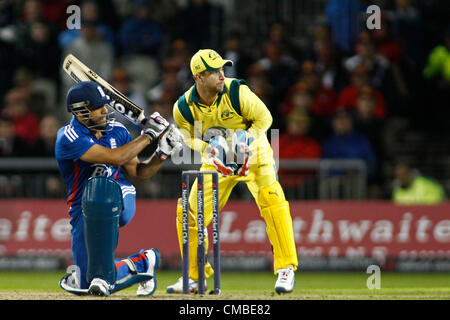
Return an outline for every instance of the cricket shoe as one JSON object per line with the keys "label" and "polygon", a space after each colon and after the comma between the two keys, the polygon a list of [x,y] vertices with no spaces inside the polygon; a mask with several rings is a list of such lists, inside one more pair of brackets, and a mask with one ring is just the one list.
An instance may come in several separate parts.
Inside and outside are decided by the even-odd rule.
{"label": "cricket shoe", "polygon": [[288,293],[292,292],[294,287],[295,281],[295,277],[294,270],[292,266],[289,267],[285,268],[284,268],[277,271],[278,275],[277,282],[276,280],[275,286],[275,290],[278,294],[283,293]]}
{"label": "cricket shoe", "polygon": [[81,289],[80,286],[80,281],[78,280],[78,276],[76,272],[71,272],[73,273],[67,274],[60,280],[59,284],[62,289],[70,293],[77,295],[87,295],[88,293],[88,289]]}
{"label": "cricket shoe", "polygon": [[157,287],[156,270],[159,268],[161,259],[160,258],[160,254],[158,250],[153,248],[144,252],[148,259],[149,265],[148,269],[147,269],[146,273],[151,275],[153,278],[149,280],[139,283],[137,291],[137,296],[147,296],[152,295],[155,291]]}
{"label": "cricket shoe", "polygon": [[110,287],[108,283],[104,280],[99,278],[94,278],[91,282],[88,291],[89,294],[99,296],[109,296],[110,294]]}
{"label": "cricket shoe", "polygon": [[[167,293],[175,293],[180,294],[178,293],[183,293],[183,277],[180,277],[175,284],[172,285],[167,287],[166,290]],[[190,293],[197,292],[198,290],[198,282],[193,280],[189,278],[188,286],[189,290]],[[205,279],[205,292],[207,289],[207,284]]]}

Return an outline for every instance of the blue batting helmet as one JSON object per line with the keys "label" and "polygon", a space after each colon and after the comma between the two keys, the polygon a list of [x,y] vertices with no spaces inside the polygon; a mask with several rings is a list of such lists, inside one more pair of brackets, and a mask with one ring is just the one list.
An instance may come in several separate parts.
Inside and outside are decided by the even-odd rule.
{"label": "blue batting helmet", "polygon": [[105,94],[102,87],[98,83],[91,81],[84,81],[76,84],[71,87],[68,92],[66,98],[67,111],[70,112],[76,111],[80,107],[87,107],[91,109],[95,109],[99,108],[112,101],[112,100],[109,96]]}

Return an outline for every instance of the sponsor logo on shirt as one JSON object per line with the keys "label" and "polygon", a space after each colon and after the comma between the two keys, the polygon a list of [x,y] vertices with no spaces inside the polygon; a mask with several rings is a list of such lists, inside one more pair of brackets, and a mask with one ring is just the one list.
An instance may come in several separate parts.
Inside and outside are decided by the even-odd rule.
{"label": "sponsor logo on shirt", "polygon": [[112,174],[112,168],[106,165],[102,164],[94,164],[90,167],[94,167],[95,168],[91,176],[92,177],[101,176],[110,177]]}

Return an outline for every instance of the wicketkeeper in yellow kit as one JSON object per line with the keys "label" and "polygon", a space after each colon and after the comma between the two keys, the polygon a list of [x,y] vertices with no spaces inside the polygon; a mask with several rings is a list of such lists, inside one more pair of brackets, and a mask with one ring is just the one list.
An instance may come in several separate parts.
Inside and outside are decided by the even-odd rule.
{"label": "wicketkeeper in yellow kit", "polygon": [[[201,171],[217,170],[221,174],[219,178],[219,210],[224,207],[235,185],[241,181],[246,183],[258,206],[260,213],[266,224],[267,235],[273,248],[274,260],[274,273],[279,275],[274,286],[277,293],[292,292],[295,283],[294,272],[297,268],[298,261],[289,206],[278,180],[273,153],[266,134],[272,123],[272,117],[266,106],[250,89],[243,80],[228,78],[224,76],[223,66],[233,65],[231,60],[224,60],[215,50],[206,49],[198,51],[191,59],[190,67],[196,83],[178,99],[173,108],[173,117],[180,130],[185,136],[185,141],[188,146],[202,154]],[[197,258],[197,189],[193,186],[189,199],[189,275],[189,289],[194,292],[197,288],[198,275]],[[204,191],[205,215],[205,229],[212,220],[212,190],[206,187]],[[182,251],[182,207],[179,199],[177,209],[177,229],[180,246]],[[167,287],[167,293],[182,293],[182,277],[175,284]],[[206,279],[214,273],[211,265],[206,262],[205,269]],[[204,186],[211,185],[211,175],[205,175]],[[208,248],[207,236],[205,237],[206,252]]]}

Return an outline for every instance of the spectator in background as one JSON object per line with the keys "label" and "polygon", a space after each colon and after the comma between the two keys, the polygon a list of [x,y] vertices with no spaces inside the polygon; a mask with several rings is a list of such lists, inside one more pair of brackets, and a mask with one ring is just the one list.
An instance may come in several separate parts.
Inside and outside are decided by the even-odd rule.
{"label": "spectator in background", "polygon": [[172,61],[178,70],[177,73],[177,77],[179,85],[182,89],[183,92],[191,87],[194,83],[190,69],[190,64],[191,52],[185,40],[183,39],[175,39],[171,44],[168,55],[170,60]]}
{"label": "spectator in background", "polygon": [[[362,88],[357,100],[357,107],[354,113],[354,126],[356,130],[364,135],[368,139],[374,150],[377,159],[385,159],[385,155],[382,140],[382,136],[385,122],[381,119],[375,117],[376,97],[373,88],[368,86]],[[383,161],[377,161],[374,171],[374,175],[370,178],[369,193],[371,198],[378,198],[381,194],[380,187],[384,182],[382,169]]]}
{"label": "spectator in background", "polygon": [[[144,96],[139,93],[132,88],[131,81],[124,69],[118,68],[114,70],[113,75],[111,82],[111,85],[117,89],[118,91],[122,93],[127,97],[134,103],[143,109],[145,114],[150,114],[148,109],[147,102]],[[117,112],[116,111],[115,117],[118,121],[125,125],[125,126],[133,137],[138,135],[142,129],[139,125],[135,124],[123,115]]]}
{"label": "spectator in background", "polygon": [[391,114],[399,109],[399,105],[400,101],[407,99],[410,95],[408,87],[405,77],[413,71],[410,62],[405,60],[404,48],[402,40],[394,35],[392,27],[392,21],[385,15],[381,15],[381,28],[379,29],[372,30],[372,37],[376,46],[376,53],[382,56],[389,60],[389,74],[391,75],[393,87],[391,88],[386,88],[386,86],[381,87],[383,90],[390,89],[388,93],[392,102],[390,105],[391,109]]}
{"label": "spectator in background", "polygon": [[286,117],[291,111],[295,111],[299,112],[303,114],[310,114],[312,105],[313,98],[310,92],[307,84],[303,81],[299,81],[290,87],[288,92],[286,95],[283,108],[283,112]]}
{"label": "spectator in background", "polygon": [[0,28],[12,24],[14,17],[14,4],[10,1],[1,1],[0,4]]}
{"label": "spectator in background", "polygon": [[377,156],[381,156],[382,145],[381,140],[381,136],[383,129],[383,120],[379,119],[375,116],[376,100],[375,92],[373,88],[368,86],[362,88],[360,93],[357,98],[356,109],[354,113],[354,126],[356,130],[360,132],[369,139],[373,147],[376,151]]}
{"label": "spectator in background", "polygon": [[337,93],[333,87],[325,86],[321,80],[321,77],[316,68],[316,66],[313,62],[309,61],[305,61],[302,65],[302,71],[300,77],[300,81],[303,81],[307,85],[308,91],[312,94],[313,98],[311,109],[311,112],[315,115],[321,117],[328,117],[334,115],[336,110],[337,98]]}
{"label": "spectator in background", "polygon": [[286,55],[292,57],[298,61],[302,55],[300,48],[293,42],[288,32],[289,28],[285,24],[277,22],[271,25],[269,31],[268,38],[268,42],[272,43],[277,44],[281,47],[282,52]]}
{"label": "spectator in background", "polygon": [[58,120],[55,116],[51,115],[46,115],[41,119],[40,124],[40,135],[39,139],[36,144],[34,154],[29,156],[42,157],[54,157],[54,152],[56,139],[58,130],[61,126]]}
{"label": "spectator in background", "polygon": [[376,164],[376,154],[369,140],[354,128],[353,120],[349,112],[342,109],[337,111],[332,120],[332,128],[333,132],[331,136],[323,141],[322,158],[327,159],[362,159],[366,164],[369,177],[372,177],[375,172]]}
{"label": "spectator in background", "polygon": [[72,0],[39,0],[41,16],[52,25],[56,27],[55,28],[60,30],[66,28],[66,23],[67,15],[66,11],[68,6],[75,2]]}
{"label": "spectator in background", "polygon": [[317,24],[314,28],[312,38],[308,38],[309,42],[305,48],[304,53],[303,60],[310,60],[315,61],[317,60],[316,53],[316,43],[324,42],[325,43],[330,43],[331,46],[333,46],[333,41],[330,28],[327,24]]}
{"label": "spectator in background", "polygon": [[22,65],[27,67],[36,77],[43,78],[52,81],[55,87],[57,84],[54,79],[58,79],[60,65],[55,61],[60,61],[60,51],[56,43],[56,36],[48,24],[43,21],[39,20],[33,22],[30,26],[29,32],[27,40],[26,49],[21,51],[20,53],[23,63]]}
{"label": "spectator in background", "polygon": [[5,198],[9,198],[16,197],[19,195],[23,194],[23,190],[24,184],[22,177],[18,175],[7,176],[5,175],[0,175],[0,197]]}
{"label": "spectator in background", "polygon": [[368,86],[373,88],[373,93],[376,99],[375,112],[374,110],[375,117],[379,119],[385,119],[387,112],[386,102],[382,92],[371,86],[371,84],[368,72],[364,65],[359,65],[352,70],[351,77],[351,83],[340,92],[338,97],[337,106],[351,111],[357,109],[357,101],[361,91],[363,88]]}
{"label": "spectator in background", "polygon": [[157,59],[159,58],[161,48],[162,48],[164,36],[164,32],[162,26],[151,18],[149,5],[150,1],[148,0],[136,0],[134,15],[124,21],[119,30],[120,54],[125,56],[130,55],[145,55]]}
{"label": "spectator in background", "polygon": [[13,79],[13,87],[24,94],[27,98],[29,111],[40,117],[46,113],[51,112],[51,108],[53,105],[55,99],[54,95],[56,95],[55,83],[48,79],[38,78],[25,67],[19,67],[14,74]]}
{"label": "spectator in background", "polygon": [[63,182],[59,176],[50,175],[48,176],[47,176],[44,182],[45,196],[45,197],[52,198],[64,198],[67,193],[65,184]]}
{"label": "spectator in background", "polygon": [[394,32],[402,40],[405,55],[412,59],[417,66],[421,64],[424,56],[423,45],[423,39],[424,35],[423,28],[423,23],[421,14],[417,8],[413,4],[411,0],[395,0],[395,9],[392,11],[387,13],[392,20]]}
{"label": "spectator in background", "polygon": [[361,16],[365,11],[365,7],[356,0],[331,0],[327,2],[326,13],[327,22],[331,30],[335,46],[340,50],[342,54],[347,56],[353,53],[355,41],[360,31],[361,23]]}
{"label": "spectator in background", "polygon": [[33,79],[33,74],[25,67],[21,66],[14,72],[13,79],[13,89],[18,89],[15,91],[20,91],[24,95],[28,97],[30,97],[35,89]]}
{"label": "spectator in background", "polygon": [[3,107],[3,98],[9,88],[11,88],[13,81],[13,75],[20,62],[16,49],[13,42],[9,40],[3,39],[1,33],[1,29],[0,32],[0,87],[0,111]]}
{"label": "spectator in background", "polygon": [[180,6],[177,0],[151,0],[150,4],[151,18],[156,22],[163,26],[165,34],[168,39],[173,39],[176,37],[176,33],[177,17],[180,10]]}
{"label": "spectator in background", "polygon": [[316,70],[321,76],[321,82],[323,87],[332,89],[339,90],[344,86],[344,76],[342,68],[341,63],[335,53],[335,49],[330,42],[326,41],[319,41],[314,44],[315,54],[315,66]]}
{"label": "spectator in background", "polygon": [[430,52],[428,56],[426,65],[424,69],[423,74],[425,78],[430,79],[434,77],[438,79],[441,87],[448,87],[450,83],[450,24],[445,30],[443,36],[443,43],[438,45]]}
{"label": "spectator in background", "polygon": [[165,91],[159,98],[159,99],[154,102],[153,107],[153,111],[155,112],[159,112],[161,116],[162,116],[169,122],[173,124],[175,124],[173,117],[173,105],[174,101],[179,97],[175,97],[169,92]]}
{"label": "spectator in background", "polygon": [[388,59],[391,64],[398,64],[404,57],[404,51],[403,44],[402,40],[394,35],[391,19],[386,15],[381,15],[380,20],[381,24],[379,29],[375,29],[371,31],[371,35],[375,45],[376,53]]}
{"label": "spectator in background", "polygon": [[279,155],[280,159],[319,159],[321,156],[321,145],[317,140],[309,136],[310,118],[305,114],[294,110],[289,113],[287,117],[287,129],[284,134],[280,135],[279,142]]}
{"label": "spectator in background", "polygon": [[14,125],[12,121],[8,117],[4,116],[0,116],[0,157],[12,157],[16,156],[17,142],[14,132]]}
{"label": "spectator in background", "polygon": [[[102,37],[97,30],[97,21],[82,20],[81,25],[81,30],[80,32],[81,36],[71,43],[64,51],[64,57],[71,53],[83,62],[83,63],[92,68],[105,79],[109,79],[112,77],[113,69],[113,63],[114,51],[110,44],[105,40]],[[67,89],[73,85],[73,80],[62,71],[61,71],[64,84]],[[62,90],[62,92],[66,92],[66,90]]]}
{"label": "spectator in background", "polygon": [[[307,115],[297,111],[291,111],[287,117],[287,131],[279,137],[279,159],[320,159],[321,155],[321,145],[317,140],[309,136],[309,130],[310,120]],[[293,190],[297,190],[314,175],[317,173],[313,171],[301,169],[279,169],[278,174],[279,178],[287,188],[289,193]]]}
{"label": "spectator in background", "polygon": [[224,69],[225,76],[229,78],[234,78],[247,79],[247,70],[248,66],[252,63],[252,59],[245,51],[242,45],[242,34],[237,31],[231,31],[227,36],[225,43],[225,48],[223,56],[225,59],[233,61],[233,66],[228,66],[230,67]]}
{"label": "spectator in background", "polygon": [[443,188],[439,183],[432,179],[421,175],[419,171],[410,167],[407,163],[401,162],[395,166],[394,176],[395,175],[392,195],[392,199],[396,204],[405,205],[429,205],[438,204],[446,200],[446,196]]}
{"label": "spectator in background", "polygon": [[24,64],[24,59],[21,57],[23,52],[27,49],[27,41],[29,37],[29,33],[30,25],[34,22],[43,19],[40,2],[36,0],[19,1],[0,1],[0,71],[0,107],[3,108],[4,97],[9,89],[14,86],[13,79],[14,74],[17,69]]}
{"label": "spectator in background", "polygon": [[333,88],[336,90],[341,90],[345,83],[341,59],[339,55],[339,51],[333,46],[333,41],[329,27],[326,25],[320,24],[315,27],[314,33],[314,37],[304,56],[304,61],[310,61],[314,62],[316,71],[320,74],[322,85],[327,88]]}
{"label": "spectator in background", "polygon": [[[263,46],[264,56],[256,62],[263,70],[268,82],[272,88],[274,97],[284,97],[289,87],[295,80],[295,74],[299,64],[290,56],[282,51],[282,47],[277,43],[268,42]],[[268,107],[275,118],[279,118],[281,111],[281,106],[280,102],[273,100]]]}
{"label": "spectator in background", "polygon": [[449,132],[448,119],[450,116],[450,109],[447,104],[450,100],[450,24],[443,32],[442,43],[433,48],[428,57],[423,73],[425,80],[424,85],[425,83],[426,102],[428,107],[427,112],[420,112],[420,116],[422,120],[426,116],[426,128],[431,132],[435,132],[438,136],[442,136],[442,132]]}
{"label": "spectator in background", "polygon": [[14,134],[19,141],[20,148],[15,149],[15,153],[19,156],[26,156],[31,148],[33,150],[39,137],[39,119],[37,115],[30,111],[28,105],[30,96],[24,89],[13,88],[5,95],[5,108],[3,111],[3,116],[10,118],[13,124]]}
{"label": "spectator in background", "polygon": [[389,79],[390,65],[389,60],[376,52],[376,46],[369,32],[362,32],[355,46],[355,55],[352,56],[344,60],[344,66],[347,72],[350,74],[359,66],[364,66],[368,73],[369,74],[370,84],[383,91],[390,83],[386,83]]}
{"label": "spectator in background", "polygon": [[248,77],[245,79],[252,90],[266,105],[270,110],[274,120],[272,127],[277,128],[282,128],[282,120],[283,116],[278,109],[273,109],[273,106],[276,105],[277,101],[275,101],[274,90],[272,86],[269,82],[265,73],[262,67],[258,63],[254,63],[248,67],[247,71]]}
{"label": "spectator in background", "polygon": [[[97,2],[93,0],[88,0],[81,3],[81,16],[83,20],[88,21],[95,22],[98,35],[104,40],[106,40],[116,52],[116,44],[114,31],[112,27],[105,23],[101,20],[99,10],[99,6]],[[66,29],[58,34],[58,39],[59,47],[63,50],[68,46],[74,41],[80,37],[80,29]],[[113,7],[108,9],[108,14],[112,11],[114,11]]]}
{"label": "spectator in background", "polygon": [[166,61],[163,65],[162,70],[160,78],[160,82],[147,91],[146,96],[147,99],[151,104],[161,100],[163,95],[164,94],[168,93],[173,101],[177,100],[179,96],[183,93],[182,87],[179,82],[177,76],[179,71],[179,67],[174,59]]}
{"label": "spectator in background", "polygon": [[116,88],[116,89],[127,97],[134,103],[140,107],[144,110],[146,114],[150,114],[145,97],[138,92],[134,90],[133,91],[132,82],[126,71],[120,68],[116,68],[113,73],[111,81],[112,86]]}
{"label": "spectator in background", "polygon": [[29,25],[35,22],[39,21],[43,19],[46,20],[43,14],[43,6],[41,1],[37,0],[25,0],[23,5],[22,16],[22,20],[24,23]]}
{"label": "spectator in background", "polygon": [[333,46],[333,39],[330,28],[327,24],[323,23],[320,23],[315,26],[314,27],[313,35],[311,36],[313,37],[308,40],[310,41],[305,50],[304,56],[304,60],[316,60],[316,51],[315,44],[321,42],[330,43],[331,46]]}
{"label": "spectator in background", "polygon": [[46,20],[43,14],[42,2],[37,0],[25,0],[22,7],[18,7],[22,10],[21,11],[18,19],[10,26],[11,36],[14,41],[17,51],[20,55],[27,52],[31,36],[30,32],[34,23],[41,23],[46,24],[48,28],[51,28],[51,25],[48,20]]}
{"label": "spectator in background", "polygon": [[209,2],[208,0],[190,0],[185,8],[180,11],[176,19],[177,23],[177,37],[183,39],[188,43],[191,50],[196,51],[200,49],[212,47],[216,48],[220,48],[223,43],[222,38],[224,22],[224,12],[223,7]]}
{"label": "spectator in background", "polygon": [[286,96],[283,106],[283,114],[287,117],[292,112],[297,112],[304,115],[308,117],[309,128],[310,135],[319,140],[322,140],[326,135],[325,125],[326,119],[317,115],[312,112],[314,97],[309,89],[307,83],[300,81],[292,86]]}

